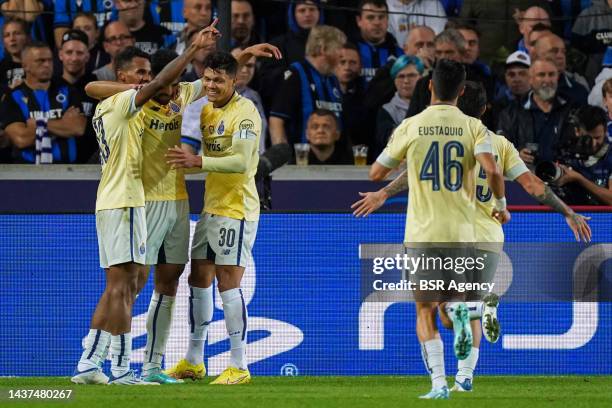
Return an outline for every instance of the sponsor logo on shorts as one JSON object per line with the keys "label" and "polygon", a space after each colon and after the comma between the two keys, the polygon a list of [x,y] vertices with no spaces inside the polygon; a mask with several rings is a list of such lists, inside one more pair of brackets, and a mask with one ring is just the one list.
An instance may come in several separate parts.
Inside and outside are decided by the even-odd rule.
{"label": "sponsor logo on shorts", "polygon": [[239,128],[240,130],[244,130],[253,131],[255,127],[254,122],[249,119],[243,119],[239,124]]}
{"label": "sponsor logo on shorts", "polygon": [[141,243],[139,250],[141,255],[144,255],[146,251],[146,248],[144,243]]}
{"label": "sponsor logo on shorts", "polygon": [[224,249],[223,251],[223,255],[229,255],[231,251],[230,249]]}

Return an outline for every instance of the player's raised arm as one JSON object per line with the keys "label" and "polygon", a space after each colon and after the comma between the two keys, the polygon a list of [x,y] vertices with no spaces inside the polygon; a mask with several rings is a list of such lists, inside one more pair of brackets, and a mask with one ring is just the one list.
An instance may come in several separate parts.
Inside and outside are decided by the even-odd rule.
{"label": "player's raised arm", "polygon": [[121,83],[113,81],[94,81],[89,83],[85,86],[85,90],[86,94],[90,97],[98,100],[102,100],[121,92],[132,89],[136,89],[141,85],[127,84]]}
{"label": "player's raised arm", "polygon": [[199,49],[206,48],[217,41],[221,34],[215,27],[219,19],[215,19],[212,24],[199,32],[194,40],[188,48],[181,55],[176,58],[169,64],[150,82],[142,87],[135,96],[134,103],[136,107],[142,106],[146,102],[164,87],[169,85],[179,77],[192,59],[193,59],[196,53]]}
{"label": "player's raised arm", "polygon": [[267,43],[260,43],[246,48],[237,56],[237,60],[239,65],[243,65],[247,64],[249,60],[253,57],[260,58],[258,57],[270,58],[274,58],[278,60],[282,59],[282,54],[280,50],[275,46]]}

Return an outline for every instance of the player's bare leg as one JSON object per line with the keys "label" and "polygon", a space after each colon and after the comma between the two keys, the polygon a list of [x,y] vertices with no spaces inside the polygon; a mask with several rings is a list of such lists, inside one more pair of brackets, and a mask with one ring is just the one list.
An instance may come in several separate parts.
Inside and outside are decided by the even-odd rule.
{"label": "player's bare leg", "polygon": [[223,302],[224,318],[230,342],[231,352],[230,365],[212,384],[230,385],[248,383],[251,377],[248,369],[248,365],[246,360],[247,326],[248,314],[240,284],[246,268],[238,266],[216,265],[216,276],[218,284],[218,288]]}

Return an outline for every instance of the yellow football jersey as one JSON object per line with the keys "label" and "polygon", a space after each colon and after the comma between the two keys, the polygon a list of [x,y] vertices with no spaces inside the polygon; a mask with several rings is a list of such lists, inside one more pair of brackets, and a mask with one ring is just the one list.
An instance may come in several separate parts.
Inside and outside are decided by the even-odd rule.
{"label": "yellow football jersey", "polygon": [[151,99],[143,107],[144,132],[142,140],[142,179],[146,201],[184,200],[188,198],[183,169],[173,169],[168,165],[165,155],[170,147],[181,146],[181,133],[182,117],[185,107],[198,97],[202,88],[202,82],[200,80],[190,83],[184,82],[179,84],[179,95],[177,99],[164,106]]}
{"label": "yellow football jersey", "polygon": [[[256,134],[255,146],[259,146],[259,142],[262,127],[261,118],[254,104],[249,100],[235,93],[229,102],[222,107],[216,108],[209,102],[202,111],[201,118],[201,127],[203,147],[203,161],[206,161],[206,157],[224,157],[232,154],[232,142],[234,135],[238,135],[243,130],[247,130]],[[237,219],[245,219],[250,222],[258,219],[260,205],[254,177],[257,171],[258,159],[257,149],[255,147],[249,167],[245,173],[229,173],[211,172],[207,174],[205,186],[204,208],[205,212]]]}
{"label": "yellow football jersey", "polygon": [[475,242],[474,230],[475,196],[474,180],[475,154],[491,152],[491,144],[488,130],[479,120],[465,115],[455,105],[431,105],[421,113],[403,121],[392,134],[386,148],[376,161],[388,168],[395,168],[403,159],[407,162],[409,194],[405,235],[405,243],[446,243]]}
{"label": "yellow football jersey", "polygon": [[98,104],[92,122],[100,149],[100,156],[102,167],[102,173],[97,193],[96,211],[110,209],[129,207],[141,207],[145,205],[145,198],[141,175],[141,141],[143,129],[142,111],[135,107],[134,100],[137,90],[127,90],[106,99]]}
{"label": "yellow football jersey", "polygon": [[[494,208],[494,203],[492,199],[492,191],[489,189],[486,178],[486,173],[482,169],[479,163],[476,163],[476,198],[477,208],[475,222],[475,229],[476,241],[480,243],[504,243],[504,235],[502,227],[498,220],[492,217],[492,213]],[[492,147],[493,153],[497,162],[505,177],[512,180],[529,171],[513,144],[504,137],[499,135],[491,134]]]}

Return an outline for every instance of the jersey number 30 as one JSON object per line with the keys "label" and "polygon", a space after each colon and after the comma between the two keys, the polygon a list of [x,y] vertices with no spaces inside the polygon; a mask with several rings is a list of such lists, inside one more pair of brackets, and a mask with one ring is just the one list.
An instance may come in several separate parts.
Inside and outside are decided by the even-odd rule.
{"label": "jersey number 30", "polygon": [[456,191],[460,190],[462,186],[463,170],[462,163],[453,158],[453,151],[455,158],[464,157],[464,148],[462,144],[456,141],[452,141],[445,144],[442,149],[443,158],[440,158],[440,147],[438,141],[433,141],[427,153],[420,172],[420,180],[427,181],[432,181],[432,187],[433,191],[439,191],[441,187],[440,172],[440,159],[443,164],[444,178],[443,183],[445,188],[450,191]]}

